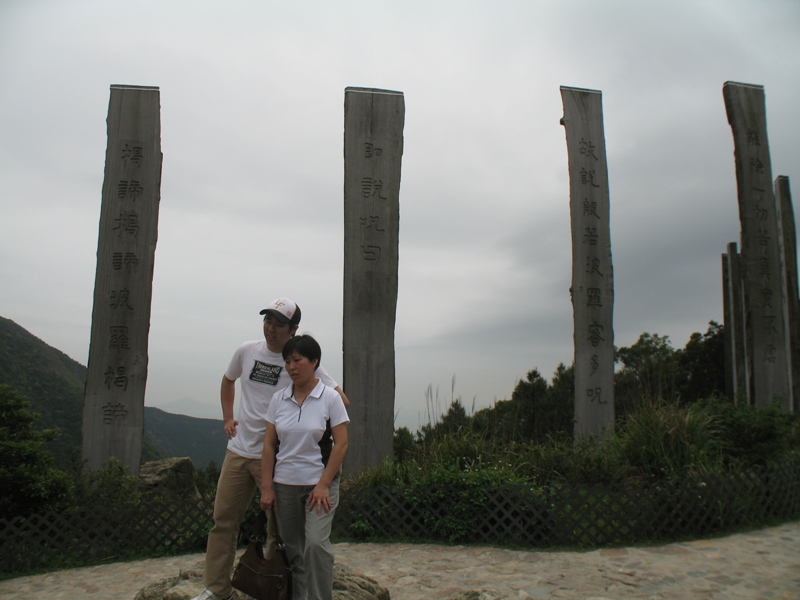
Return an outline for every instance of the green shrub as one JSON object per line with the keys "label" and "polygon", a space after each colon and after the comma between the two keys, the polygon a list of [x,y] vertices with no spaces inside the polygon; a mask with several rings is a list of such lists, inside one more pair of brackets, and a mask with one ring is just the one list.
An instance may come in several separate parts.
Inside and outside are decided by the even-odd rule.
{"label": "green shrub", "polygon": [[82,468],[75,473],[73,484],[74,505],[78,507],[110,506],[127,507],[134,506],[139,500],[138,478],[129,474],[128,466],[121,465],[117,458],[113,457],[107,460],[105,468],[94,471],[89,471]]}
{"label": "green shrub", "polygon": [[69,475],[54,466],[54,456],[44,448],[46,443],[56,438],[60,433],[55,429],[37,431],[33,425],[40,415],[31,412],[28,400],[4,384],[0,389],[0,487],[3,491],[0,497],[0,518],[11,518],[15,516],[25,516],[39,512],[61,510],[69,506]]}
{"label": "green shrub", "polygon": [[784,460],[794,453],[800,451],[800,415],[783,413],[777,403],[763,408],[756,407],[743,403],[733,404],[718,398],[713,398],[701,404],[705,410],[715,415],[719,422],[721,429],[720,434],[725,441],[727,459],[730,463],[745,466],[763,466]]}
{"label": "green shrub", "polygon": [[634,411],[628,414],[618,429],[615,445],[621,459],[630,466],[631,472],[644,478],[657,479],[678,477],[700,472],[717,471],[723,466],[727,444],[722,434],[723,427],[719,416],[713,411],[706,410],[702,404],[696,403],[686,407],[664,402],[643,403]]}

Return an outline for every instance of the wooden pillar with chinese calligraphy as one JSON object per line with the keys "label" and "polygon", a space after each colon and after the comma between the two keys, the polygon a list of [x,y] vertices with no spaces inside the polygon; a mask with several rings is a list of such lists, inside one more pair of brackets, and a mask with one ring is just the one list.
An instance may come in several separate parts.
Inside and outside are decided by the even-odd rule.
{"label": "wooden pillar with chinese calligraphy", "polygon": [[602,95],[600,91],[561,86],[564,115],[561,122],[566,132],[570,186],[570,207],[573,262],[571,292],[574,322],[575,423],[574,436],[576,441],[589,436],[607,438],[614,434],[614,357],[613,304],[614,300],[613,269],[611,254],[609,188],[602,108]]}
{"label": "wooden pillar with chinese calligraphy", "polygon": [[100,219],[91,337],[84,399],[82,453],[89,469],[96,470],[104,467],[113,456],[134,475],[138,474],[141,457],[152,287],[159,208],[162,158],[160,136],[160,96],[158,87],[112,85],[111,89],[107,122],[107,147]]}
{"label": "wooden pillar with chinese calligraphy", "polygon": [[348,87],[345,91],[344,172],[343,388],[351,400],[348,451],[345,461],[345,468],[352,473],[376,466],[391,458],[394,428],[395,376],[395,353],[394,342],[398,285],[399,196],[405,107],[403,93],[394,91]]}
{"label": "wooden pillar with chinese calligraphy", "polygon": [[740,266],[741,260],[736,243],[729,243],[727,247],[727,253],[722,255],[723,271],[723,301],[725,357],[726,393],[731,401],[749,404],[751,396],[748,382],[751,378],[749,371],[750,365],[747,359],[747,349],[745,331],[744,298],[744,289]]}
{"label": "wooden pillar with chinese calligraphy", "polygon": [[732,400],[735,398],[735,392],[736,366],[734,360],[732,327],[729,326],[732,322],[731,306],[732,302],[731,292],[730,265],[729,254],[723,253],[721,257],[722,263],[723,316],[724,329],[723,330],[723,349],[725,380],[725,393],[728,398]]}
{"label": "wooden pillar with chinese calligraphy", "polygon": [[792,380],[792,410],[796,413],[800,412],[800,297],[798,297],[798,279],[796,226],[788,176],[778,176],[775,180],[774,189],[777,205],[779,209],[780,227],[782,234],[782,253],[784,264],[789,330],[790,354]]}
{"label": "wooden pillar with chinese calligraphy", "polygon": [[722,86],[727,116],[733,132],[736,178],[741,234],[741,262],[745,291],[746,336],[751,364],[753,398],[756,406],[766,406],[776,402],[787,412],[791,410],[792,394],[784,270],[781,254],[779,211],[773,194],[771,167],[766,124],[764,86],[727,82]]}

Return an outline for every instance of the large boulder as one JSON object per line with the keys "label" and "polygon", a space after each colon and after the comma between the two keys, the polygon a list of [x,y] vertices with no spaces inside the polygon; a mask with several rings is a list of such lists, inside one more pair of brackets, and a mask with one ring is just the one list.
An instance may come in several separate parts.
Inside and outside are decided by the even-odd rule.
{"label": "large boulder", "polygon": [[169,458],[145,463],[140,467],[139,478],[139,488],[143,495],[150,497],[166,497],[172,499],[199,499],[200,495],[195,484],[195,470],[191,458]]}
{"label": "large boulder", "polygon": [[[204,588],[202,568],[195,570],[181,570],[177,576],[166,578],[148,585],[137,593],[134,600],[189,600],[202,592]],[[349,568],[336,564],[334,568],[333,600],[390,600],[389,592],[375,581],[365,576],[354,573]],[[233,600],[249,600],[249,596],[234,590]]]}

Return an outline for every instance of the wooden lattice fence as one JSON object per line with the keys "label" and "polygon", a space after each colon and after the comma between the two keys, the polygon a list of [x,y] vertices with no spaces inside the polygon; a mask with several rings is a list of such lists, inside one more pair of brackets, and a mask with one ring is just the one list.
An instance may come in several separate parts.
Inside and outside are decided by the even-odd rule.
{"label": "wooden lattice fence", "polygon": [[[485,489],[450,484],[428,489],[411,486],[356,486],[349,482],[344,485],[334,524],[334,541],[397,540],[495,544],[537,548],[590,547],[674,540],[710,535],[780,519],[800,518],[800,462],[775,467],[670,482],[612,485],[532,487],[512,484]],[[203,551],[212,522],[213,499],[179,501],[150,501],[121,506],[80,509],[0,520],[0,572],[21,573],[37,569],[98,563],[133,557],[168,555]],[[240,533],[248,531],[255,512],[255,502]]]}
{"label": "wooden lattice fence", "polygon": [[464,543],[504,544],[526,547],[593,547],[702,536],[777,519],[800,517],[800,464],[791,463],[763,470],[751,470],[669,482],[610,485],[551,486],[540,488],[507,485],[493,488],[465,491],[463,487],[453,486],[448,489],[423,490],[397,486],[363,487],[350,486],[343,493],[334,524],[334,534],[341,539],[367,540],[392,539],[428,540]]}
{"label": "wooden lattice fence", "polygon": [[78,562],[102,562],[119,559],[131,555],[166,555],[202,551],[205,547],[206,537],[212,521],[213,503],[207,500],[188,500],[180,502],[155,501],[119,507],[98,507],[73,509],[58,513],[49,512],[14,518],[10,520],[0,519],[0,570],[7,572],[22,572],[47,566]]}

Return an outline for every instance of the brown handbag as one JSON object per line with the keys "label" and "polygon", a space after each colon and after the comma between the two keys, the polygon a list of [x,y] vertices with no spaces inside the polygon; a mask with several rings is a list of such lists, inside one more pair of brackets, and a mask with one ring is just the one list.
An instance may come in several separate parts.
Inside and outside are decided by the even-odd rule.
{"label": "brown handbag", "polygon": [[285,553],[285,548],[279,536],[276,541],[276,550],[272,558],[266,559],[264,555],[264,544],[266,540],[266,514],[261,510],[250,536],[250,542],[235,568],[231,582],[233,587],[258,600],[291,600],[292,592],[292,571]]}

